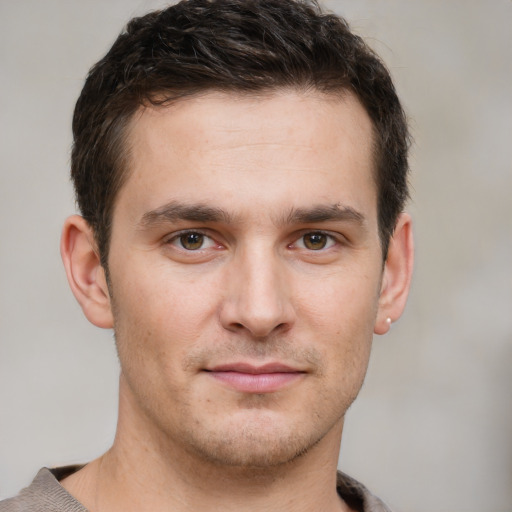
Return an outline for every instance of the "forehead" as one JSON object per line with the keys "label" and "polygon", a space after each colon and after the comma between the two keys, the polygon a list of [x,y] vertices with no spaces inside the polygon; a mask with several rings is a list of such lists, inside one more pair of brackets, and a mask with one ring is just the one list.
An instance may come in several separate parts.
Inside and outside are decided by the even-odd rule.
{"label": "forehead", "polygon": [[235,205],[237,196],[276,206],[286,198],[296,196],[299,202],[304,194],[316,195],[317,200],[332,203],[349,201],[360,208],[357,202],[370,200],[376,203],[376,189],[373,174],[373,132],[371,120],[355,96],[349,93],[338,95],[284,90],[265,94],[253,95],[212,92],[178,101],[172,105],[144,107],[133,118],[128,132],[129,160],[128,178],[120,192],[118,203],[125,196],[139,192],[131,201],[145,202],[139,206],[146,210],[182,197],[168,197],[179,193],[201,201],[231,199]]}
{"label": "forehead", "polygon": [[[363,136],[359,142],[369,143],[360,149],[365,153],[370,152],[373,136],[373,125],[366,111],[354,94],[347,90],[325,93],[314,90],[304,91],[285,88],[254,93],[210,91],[176,100],[167,105],[145,105],[133,116],[128,131],[128,137],[133,147],[148,141],[150,134],[164,126],[171,131],[193,144],[203,137],[203,142],[215,142],[214,136],[229,136],[235,144],[237,136],[250,136],[258,143],[287,143],[293,138],[297,144],[318,144],[322,138],[325,147],[333,144],[338,145],[343,142],[340,137],[349,142],[355,142],[350,134]],[[177,145],[173,149],[181,149]]]}

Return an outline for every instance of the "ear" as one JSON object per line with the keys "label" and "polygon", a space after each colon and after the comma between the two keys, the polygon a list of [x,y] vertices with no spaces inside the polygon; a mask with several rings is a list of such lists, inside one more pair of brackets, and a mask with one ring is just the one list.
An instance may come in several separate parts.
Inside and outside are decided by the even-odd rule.
{"label": "ear", "polygon": [[384,269],[378,306],[378,311],[374,330],[375,334],[384,334],[388,332],[392,323],[398,320],[404,309],[409,291],[412,274],[414,255],[414,249],[411,217],[403,212],[399,217],[394,231],[391,237]]}
{"label": "ear", "polygon": [[88,320],[97,327],[108,328],[113,327],[113,319],[110,298],[105,273],[101,265],[99,256],[92,229],[82,216],[74,215],[66,220],[62,232],[60,249],[69,284],[74,295]]}

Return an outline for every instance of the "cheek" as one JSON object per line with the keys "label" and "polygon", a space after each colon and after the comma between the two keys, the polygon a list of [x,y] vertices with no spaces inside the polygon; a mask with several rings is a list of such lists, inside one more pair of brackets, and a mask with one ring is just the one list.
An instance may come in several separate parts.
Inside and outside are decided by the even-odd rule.
{"label": "cheek", "polygon": [[373,328],[377,312],[378,298],[378,277],[354,273],[349,276],[341,273],[322,279],[321,286],[309,286],[309,293],[296,293],[300,301],[296,308],[302,312],[297,317],[301,329],[309,330],[309,338],[315,341],[316,348],[321,352],[330,385],[334,388],[357,393],[366,372],[373,336]]}
{"label": "cheek", "polygon": [[158,271],[135,273],[124,272],[123,275],[132,275],[131,279],[113,279],[113,304],[116,335],[121,361],[144,367],[151,372],[160,371],[168,375],[177,373],[172,369],[178,367],[179,363],[195,345],[207,328],[216,310],[210,285],[203,279],[195,279],[175,272],[171,274],[164,264]]}
{"label": "cheek", "polygon": [[[164,258],[158,257],[158,264],[146,261],[135,261],[130,265],[132,272],[128,269],[121,272],[114,291],[116,297],[120,298],[117,311],[129,312],[126,316],[153,327],[166,329],[177,328],[186,322],[191,329],[197,324],[211,307],[210,303],[213,299],[211,279],[206,276],[197,275],[189,271],[177,271],[175,267]],[[195,322],[191,321],[195,317]]]}
{"label": "cheek", "polygon": [[377,312],[380,283],[379,273],[366,274],[358,271],[357,267],[351,267],[349,271],[344,269],[328,274],[323,274],[306,279],[297,279],[298,284],[295,288],[293,294],[297,311],[307,312],[307,321],[317,329],[319,333],[326,332],[343,336],[356,333],[361,330],[373,332],[373,325]]}

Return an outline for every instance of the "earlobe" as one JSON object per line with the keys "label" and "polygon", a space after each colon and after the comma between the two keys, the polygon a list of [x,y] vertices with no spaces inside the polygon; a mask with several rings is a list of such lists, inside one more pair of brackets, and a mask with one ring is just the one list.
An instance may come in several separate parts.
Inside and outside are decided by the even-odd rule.
{"label": "earlobe", "polygon": [[390,240],[388,252],[385,264],[378,306],[378,311],[374,329],[375,334],[384,334],[388,332],[393,322],[397,321],[404,310],[409,291],[412,275],[414,255],[414,249],[411,218],[409,214],[403,213],[399,216],[393,235]]}
{"label": "earlobe", "polygon": [[74,295],[88,320],[98,327],[109,328],[113,327],[113,320],[109,293],[105,273],[102,267],[91,227],[80,215],[73,215],[67,219],[63,227],[60,246],[62,259],[64,264],[69,284]]}

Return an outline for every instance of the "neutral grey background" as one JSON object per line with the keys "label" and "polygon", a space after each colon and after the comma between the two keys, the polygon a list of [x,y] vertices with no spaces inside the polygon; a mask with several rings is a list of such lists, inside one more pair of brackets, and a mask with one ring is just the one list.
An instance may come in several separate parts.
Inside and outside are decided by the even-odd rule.
{"label": "neutral grey background", "polygon": [[[404,317],[387,336],[377,338],[366,384],[346,420],[340,467],[363,481],[397,511],[501,512],[512,511],[512,154],[512,2],[508,0],[473,1],[349,0],[324,2],[326,6],[346,15],[355,30],[366,38],[388,63],[410,118],[415,141],[412,159],[413,200],[409,208],[416,220],[417,262],[412,295]],[[89,326],[67,287],[58,251],[61,224],[75,209],[68,177],[71,112],[89,66],[102,56],[128,18],[164,4],[147,0],[18,0],[0,0],[0,316],[0,497],[7,497],[29,482],[40,466],[91,460],[110,445],[115,428],[118,367],[111,333]]]}

